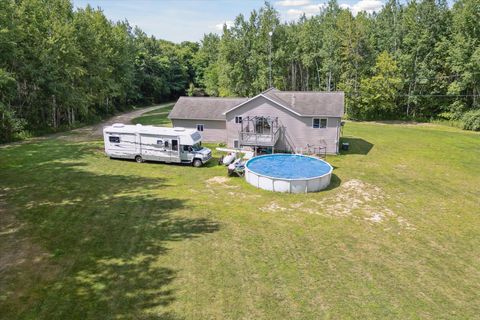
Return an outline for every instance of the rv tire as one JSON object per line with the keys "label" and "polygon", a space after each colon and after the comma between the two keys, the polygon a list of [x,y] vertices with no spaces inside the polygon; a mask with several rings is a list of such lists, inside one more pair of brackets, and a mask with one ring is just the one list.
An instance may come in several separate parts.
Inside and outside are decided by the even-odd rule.
{"label": "rv tire", "polygon": [[193,164],[194,167],[199,167],[203,165],[203,162],[199,159],[194,159],[192,164]]}
{"label": "rv tire", "polygon": [[135,158],[135,160],[137,163],[141,163],[144,162],[142,157],[139,155],[138,154]]}

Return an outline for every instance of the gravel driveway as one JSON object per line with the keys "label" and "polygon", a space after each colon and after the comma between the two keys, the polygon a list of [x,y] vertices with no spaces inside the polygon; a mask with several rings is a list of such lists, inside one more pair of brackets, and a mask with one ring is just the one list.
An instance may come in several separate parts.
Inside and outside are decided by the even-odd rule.
{"label": "gravel driveway", "polygon": [[82,133],[91,138],[97,138],[102,137],[103,133],[103,127],[116,123],[122,123],[126,124],[130,123],[132,119],[136,118],[149,111],[156,109],[165,108],[171,104],[165,104],[161,105],[157,105],[149,107],[143,108],[117,115],[98,124],[91,126],[83,127],[72,131]]}

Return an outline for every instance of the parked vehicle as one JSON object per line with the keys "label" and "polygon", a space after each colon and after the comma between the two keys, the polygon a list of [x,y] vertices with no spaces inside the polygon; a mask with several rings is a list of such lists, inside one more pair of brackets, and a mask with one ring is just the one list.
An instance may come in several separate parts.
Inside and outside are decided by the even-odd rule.
{"label": "parked vehicle", "polygon": [[193,129],[157,127],[153,126],[131,125],[126,125],[119,123],[105,127],[103,131],[104,135],[105,152],[111,158],[134,159],[140,163],[146,160],[153,161],[159,161],[169,163],[189,163],[196,167],[200,167],[212,158],[211,150],[202,146],[201,143],[202,138],[199,132]]}

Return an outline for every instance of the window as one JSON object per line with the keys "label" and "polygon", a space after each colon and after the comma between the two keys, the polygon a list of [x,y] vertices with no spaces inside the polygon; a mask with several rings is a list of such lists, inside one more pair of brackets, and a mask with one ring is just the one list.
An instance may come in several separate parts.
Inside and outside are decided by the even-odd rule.
{"label": "window", "polygon": [[174,151],[178,151],[178,140],[171,140],[172,150]]}
{"label": "window", "polygon": [[201,135],[197,132],[194,132],[191,136],[192,139],[196,141],[197,140],[201,139]]}
{"label": "window", "polygon": [[169,148],[169,141],[165,141],[164,143],[164,147],[167,148]]}
{"label": "window", "polygon": [[236,116],[235,119],[235,123],[239,124],[242,123],[242,116]]}
{"label": "window", "polygon": [[327,119],[325,118],[313,118],[312,125],[313,128],[326,128],[327,126]]}
{"label": "window", "polygon": [[112,143],[120,143],[120,137],[110,136],[109,138],[109,142]]}
{"label": "window", "polygon": [[237,140],[232,141],[235,143],[233,143],[234,147],[235,148],[239,148],[239,141]]}
{"label": "window", "polygon": [[202,124],[197,124],[196,126],[198,131],[203,132],[204,130],[204,125]]}
{"label": "window", "polygon": [[164,147],[164,143],[163,140],[157,140],[157,143],[158,147]]}
{"label": "window", "polygon": [[255,127],[256,133],[264,134],[268,134],[270,133],[272,120],[271,120],[267,117],[259,116],[261,117],[255,117]]}
{"label": "window", "polygon": [[190,151],[189,148],[189,146],[184,145],[183,147],[183,151],[187,152]]}

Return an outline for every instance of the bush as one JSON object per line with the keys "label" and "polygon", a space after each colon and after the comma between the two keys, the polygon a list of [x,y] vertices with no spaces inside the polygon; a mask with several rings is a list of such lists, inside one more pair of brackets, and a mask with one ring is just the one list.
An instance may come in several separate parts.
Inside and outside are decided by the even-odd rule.
{"label": "bush", "polygon": [[468,130],[476,131],[480,131],[480,109],[476,109],[478,110],[473,110],[465,113],[462,118],[463,125],[463,129]]}
{"label": "bush", "polygon": [[17,135],[21,133],[25,125],[25,120],[23,119],[17,118],[13,110],[10,109],[1,103],[0,104],[0,143],[8,142],[13,140]]}

